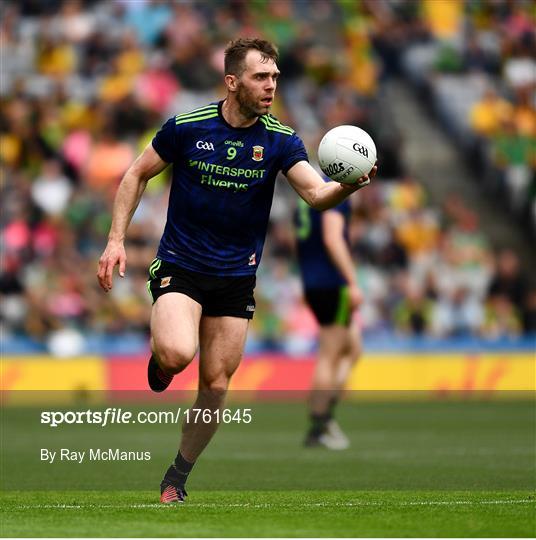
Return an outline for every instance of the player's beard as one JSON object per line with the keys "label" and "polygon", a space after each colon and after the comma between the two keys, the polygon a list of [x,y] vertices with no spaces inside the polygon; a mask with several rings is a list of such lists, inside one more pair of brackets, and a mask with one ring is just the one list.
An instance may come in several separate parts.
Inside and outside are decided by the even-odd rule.
{"label": "player's beard", "polygon": [[252,93],[243,83],[239,82],[236,97],[240,112],[245,118],[253,119],[269,112],[270,106],[259,105],[259,101],[255,99]]}

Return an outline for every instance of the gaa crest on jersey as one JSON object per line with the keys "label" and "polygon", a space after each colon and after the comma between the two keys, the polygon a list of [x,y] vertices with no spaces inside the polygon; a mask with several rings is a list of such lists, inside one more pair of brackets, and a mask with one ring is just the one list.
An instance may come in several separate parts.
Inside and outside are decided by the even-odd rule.
{"label": "gaa crest on jersey", "polygon": [[265,147],[256,145],[257,146],[253,146],[253,152],[252,159],[256,161],[263,161],[263,156],[264,148]]}

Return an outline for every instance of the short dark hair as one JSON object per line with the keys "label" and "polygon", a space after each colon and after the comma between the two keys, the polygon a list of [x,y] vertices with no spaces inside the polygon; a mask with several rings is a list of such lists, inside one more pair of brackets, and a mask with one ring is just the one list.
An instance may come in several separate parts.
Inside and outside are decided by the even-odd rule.
{"label": "short dark hair", "polygon": [[254,38],[239,38],[230,42],[225,50],[225,55],[224,68],[225,74],[241,75],[245,68],[244,60],[249,50],[258,50],[261,54],[263,61],[267,61],[270,59],[277,63],[278,57],[278,51],[276,46],[270,42],[265,40]]}

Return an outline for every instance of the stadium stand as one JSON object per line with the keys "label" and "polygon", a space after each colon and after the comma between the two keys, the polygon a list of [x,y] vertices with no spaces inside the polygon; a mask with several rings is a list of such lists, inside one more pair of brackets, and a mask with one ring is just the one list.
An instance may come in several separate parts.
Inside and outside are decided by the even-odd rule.
{"label": "stadium stand", "polygon": [[429,22],[426,38],[407,47],[401,60],[405,72],[429,103],[434,113],[458,145],[475,173],[473,177],[480,182],[483,192],[492,193],[501,204],[506,200],[510,211],[524,229],[536,236],[536,104],[535,100],[536,78],[536,38],[530,2],[445,2],[431,0],[423,3],[427,8],[425,16]]}

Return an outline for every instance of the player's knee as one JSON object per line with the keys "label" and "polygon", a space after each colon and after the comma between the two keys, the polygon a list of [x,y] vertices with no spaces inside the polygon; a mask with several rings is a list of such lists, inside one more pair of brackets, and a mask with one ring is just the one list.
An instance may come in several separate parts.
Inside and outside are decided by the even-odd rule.
{"label": "player's knee", "polygon": [[198,403],[202,403],[204,408],[215,410],[221,408],[225,401],[228,385],[220,382],[211,381],[211,382],[200,380],[198,399]]}
{"label": "player's knee", "polygon": [[166,372],[174,374],[180,373],[183,370],[189,365],[195,355],[195,351],[193,352],[171,344],[162,346],[156,348],[156,352],[160,365]]}
{"label": "player's knee", "polygon": [[200,389],[206,394],[217,400],[225,397],[229,384],[231,378],[225,377],[218,377],[220,378],[210,379],[202,378],[200,381]]}

